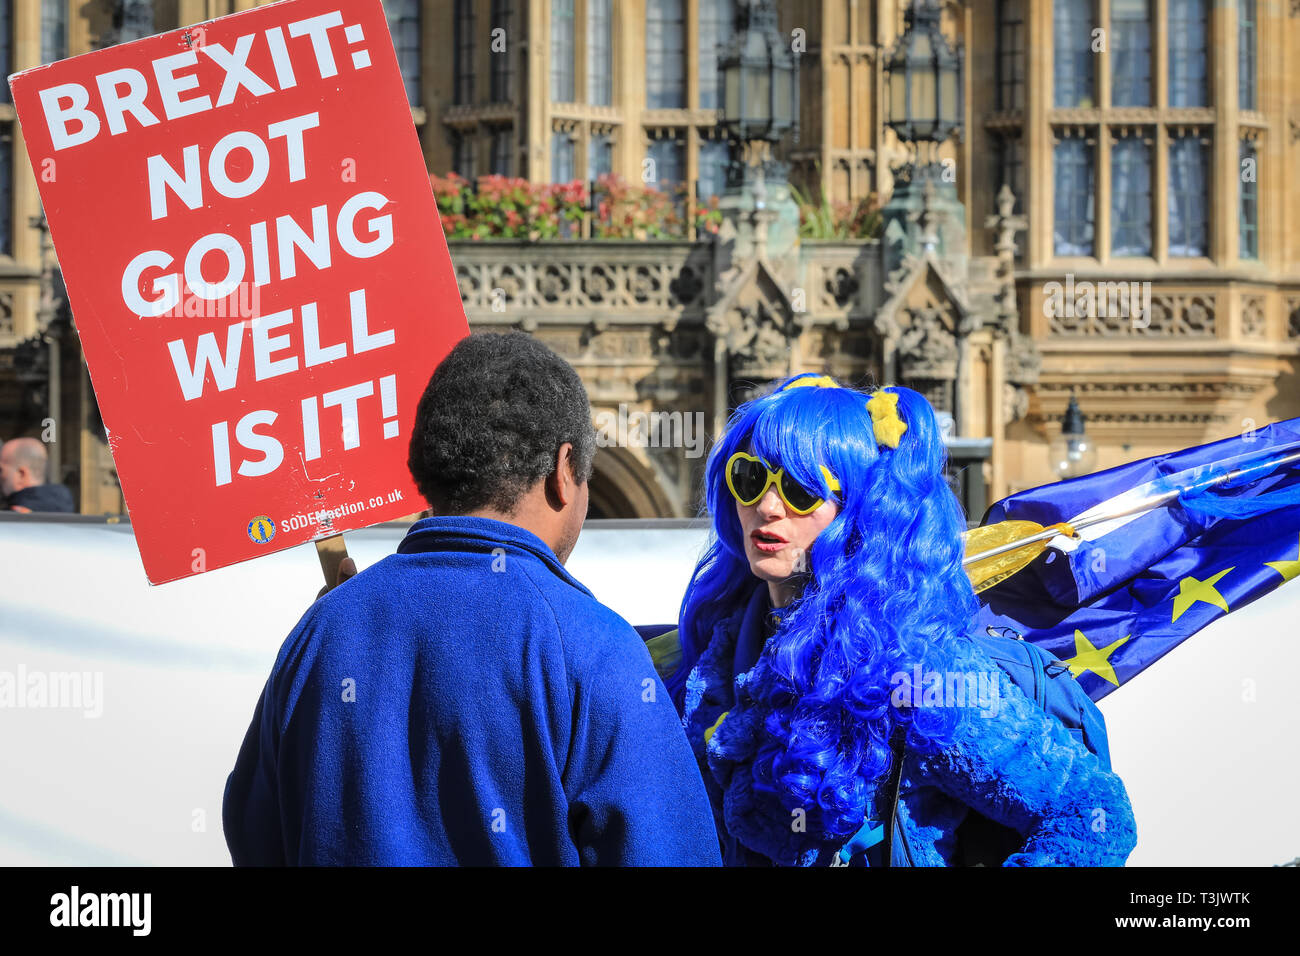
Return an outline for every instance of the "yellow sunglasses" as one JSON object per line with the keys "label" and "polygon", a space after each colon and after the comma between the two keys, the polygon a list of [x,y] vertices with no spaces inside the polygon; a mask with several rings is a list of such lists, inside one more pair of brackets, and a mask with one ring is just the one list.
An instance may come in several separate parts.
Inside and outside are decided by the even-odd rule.
{"label": "yellow sunglasses", "polygon": [[[739,503],[746,506],[754,505],[761,500],[768,488],[775,484],[779,495],[789,509],[799,515],[809,514],[823,504],[824,500],[805,489],[784,472],[784,467],[773,472],[763,460],[744,452],[735,452],[728,461],[725,472],[728,488]],[[825,466],[819,466],[828,485],[833,492],[840,492],[840,484]]]}

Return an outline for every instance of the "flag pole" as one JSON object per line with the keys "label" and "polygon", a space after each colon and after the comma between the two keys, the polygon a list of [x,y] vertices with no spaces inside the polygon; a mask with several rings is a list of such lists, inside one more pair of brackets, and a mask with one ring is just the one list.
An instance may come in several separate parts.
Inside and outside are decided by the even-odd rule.
{"label": "flag pole", "polygon": [[[1160,507],[1189,492],[1205,490],[1264,471],[1268,471],[1300,461],[1300,451],[1294,451],[1287,455],[1220,473],[1207,479],[1138,498],[1131,504],[1098,514],[1055,525],[1025,537],[1007,542],[964,558],[963,567],[969,567],[978,563],[1063,534],[1074,538],[1078,530],[1118,518],[1140,513]],[[1158,479],[1151,483],[1167,484],[1186,475],[1194,478],[1196,472],[1212,466],[1201,465],[1172,476]]]}

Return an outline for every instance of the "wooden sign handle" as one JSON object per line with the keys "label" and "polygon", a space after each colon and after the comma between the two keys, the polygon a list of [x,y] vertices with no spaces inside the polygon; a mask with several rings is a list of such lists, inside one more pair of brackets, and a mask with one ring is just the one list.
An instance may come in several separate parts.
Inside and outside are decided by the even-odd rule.
{"label": "wooden sign handle", "polygon": [[339,568],[341,563],[348,555],[346,544],[342,533],[316,540],[315,544],[325,581],[324,592],[332,589],[338,582]]}

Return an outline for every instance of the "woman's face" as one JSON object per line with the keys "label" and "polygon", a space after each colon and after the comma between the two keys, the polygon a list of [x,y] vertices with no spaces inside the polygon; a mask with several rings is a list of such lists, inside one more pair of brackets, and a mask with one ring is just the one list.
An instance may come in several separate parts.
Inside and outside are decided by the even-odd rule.
{"label": "woman's face", "polygon": [[755,504],[746,506],[734,499],[747,557],[753,574],[770,583],[779,583],[791,577],[808,571],[807,554],[817,536],[838,514],[838,506],[829,500],[808,514],[800,515],[788,508],[773,484]]}

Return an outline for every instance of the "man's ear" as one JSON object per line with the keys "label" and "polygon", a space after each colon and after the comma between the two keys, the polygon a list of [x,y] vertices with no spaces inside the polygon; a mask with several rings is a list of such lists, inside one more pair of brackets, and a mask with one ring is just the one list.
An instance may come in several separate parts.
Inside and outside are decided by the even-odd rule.
{"label": "man's ear", "polygon": [[573,455],[573,444],[565,442],[561,445],[557,453],[555,470],[546,480],[546,490],[548,501],[557,509],[566,507],[576,500],[578,492],[578,483],[575,477],[576,470]]}

